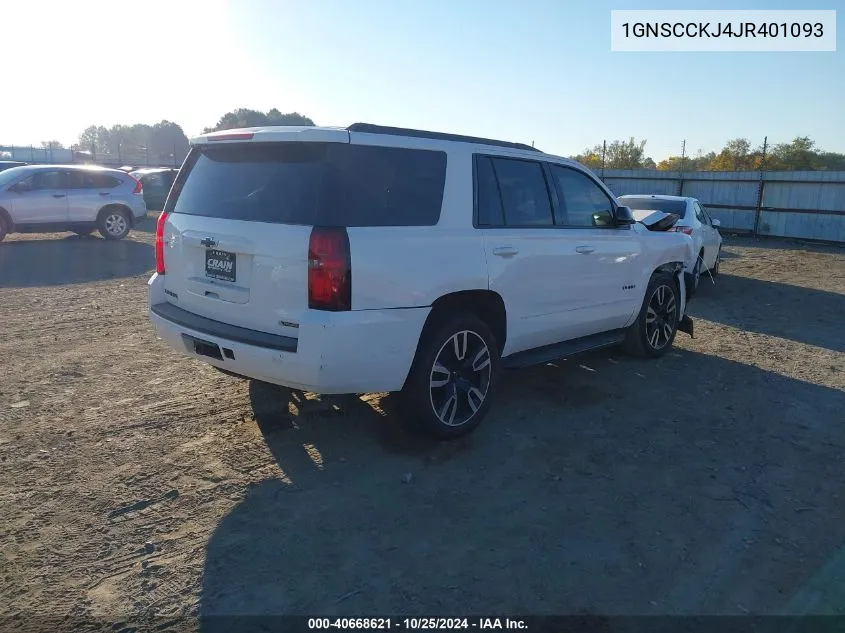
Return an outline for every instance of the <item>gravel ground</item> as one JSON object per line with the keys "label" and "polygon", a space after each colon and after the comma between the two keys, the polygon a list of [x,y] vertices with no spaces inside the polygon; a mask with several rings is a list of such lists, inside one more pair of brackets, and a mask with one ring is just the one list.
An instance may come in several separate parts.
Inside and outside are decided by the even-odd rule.
{"label": "gravel ground", "polygon": [[845,329],[845,249],[736,238],[727,239],[721,277],[704,285],[691,307],[697,338],[679,335],[675,350],[659,361],[642,361],[612,350],[508,374],[492,413],[474,435],[442,445],[407,434],[390,395],[324,400],[229,377],[158,342],[145,312],[146,282],[154,263],[152,221],[121,243],[59,234],[11,236],[0,247],[0,358],[0,617],[11,624],[85,615],[132,627],[148,613],[167,616],[261,613],[364,615],[499,613],[702,614],[783,613],[790,600],[845,543]]}

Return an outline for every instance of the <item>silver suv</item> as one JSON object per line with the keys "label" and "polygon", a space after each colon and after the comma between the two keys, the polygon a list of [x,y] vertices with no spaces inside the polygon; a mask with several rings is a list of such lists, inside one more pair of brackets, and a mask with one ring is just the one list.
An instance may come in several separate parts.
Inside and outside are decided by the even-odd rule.
{"label": "silver suv", "polygon": [[0,173],[0,241],[10,232],[55,232],[68,230],[85,236],[97,228],[104,238],[116,240],[124,238],[135,224],[147,215],[141,182],[119,170],[90,166],[32,165],[12,168]]}

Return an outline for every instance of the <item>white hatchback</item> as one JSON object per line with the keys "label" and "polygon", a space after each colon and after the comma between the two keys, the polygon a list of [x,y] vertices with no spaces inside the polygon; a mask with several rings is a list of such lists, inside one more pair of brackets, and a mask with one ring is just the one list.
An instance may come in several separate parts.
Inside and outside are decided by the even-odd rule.
{"label": "white hatchback", "polygon": [[668,231],[681,232],[691,236],[694,246],[694,259],[686,263],[687,295],[692,296],[698,288],[702,272],[707,271],[714,277],[718,275],[721,255],[722,238],[718,230],[721,225],[719,219],[712,219],[704,206],[696,198],[664,195],[626,195],[619,198],[620,203],[632,209],[635,218],[640,221],[655,211],[679,215],[679,221]]}

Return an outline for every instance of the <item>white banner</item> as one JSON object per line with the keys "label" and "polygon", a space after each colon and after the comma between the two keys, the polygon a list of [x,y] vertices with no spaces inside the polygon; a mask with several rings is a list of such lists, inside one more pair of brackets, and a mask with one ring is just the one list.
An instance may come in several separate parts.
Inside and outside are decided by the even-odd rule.
{"label": "white banner", "polygon": [[736,52],[773,51],[836,51],[836,10],[612,10],[611,15],[611,51],[643,51],[664,52],[677,51],[732,51]]}

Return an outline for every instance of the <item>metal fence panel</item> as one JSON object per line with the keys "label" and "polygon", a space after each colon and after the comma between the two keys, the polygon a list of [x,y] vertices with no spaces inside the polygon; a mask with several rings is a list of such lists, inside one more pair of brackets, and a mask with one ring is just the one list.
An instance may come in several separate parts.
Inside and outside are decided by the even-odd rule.
{"label": "metal fence panel", "polygon": [[720,220],[725,231],[749,232],[755,230],[755,221],[758,216],[757,232],[762,235],[831,241],[845,243],[845,172],[664,172],[653,170],[627,170],[605,169],[600,175],[615,195],[638,194],[684,195],[697,198],[706,206],[713,217]]}

